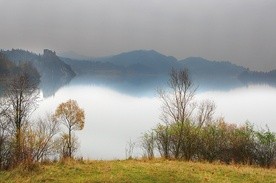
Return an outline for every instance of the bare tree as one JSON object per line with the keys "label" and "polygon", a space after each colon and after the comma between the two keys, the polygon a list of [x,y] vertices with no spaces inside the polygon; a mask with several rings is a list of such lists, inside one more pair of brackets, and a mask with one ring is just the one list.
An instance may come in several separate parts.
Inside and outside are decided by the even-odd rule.
{"label": "bare tree", "polygon": [[29,147],[30,150],[31,148],[31,160],[37,162],[41,160],[49,155],[51,155],[53,151],[54,141],[53,139],[55,135],[59,132],[59,124],[58,122],[53,115],[49,114],[47,114],[44,118],[40,118],[33,126],[33,128],[30,128],[30,132],[28,136],[28,137],[31,141],[31,143],[28,143]]}
{"label": "bare tree", "polygon": [[136,143],[134,142],[130,139],[126,144],[125,149],[125,154],[127,159],[132,159],[133,157],[133,153]]}
{"label": "bare tree", "polygon": [[168,91],[160,89],[158,91],[159,96],[163,104],[162,109],[163,114],[162,115],[162,119],[167,123],[184,121],[191,116],[192,113],[195,108],[195,104],[193,101],[194,96],[197,88],[195,87],[194,86],[191,80],[187,69],[183,70],[180,70],[172,69],[168,83],[169,90]]}
{"label": "bare tree", "polygon": [[215,112],[216,107],[214,102],[209,100],[204,100],[206,101],[201,102],[199,106],[198,107],[198,116],[197,114],[198,126],[200,127],[206,123],[210,123],[213,119],[213,116]]}
{"label": "bare tree", "polygon": [[172,69],[170,75],[170,79],[168,83],[169,89],[168,91],[162,90],[158,91],[160,98],[163,104],[162,109],[162,119],[165,123],[170,124],[175,123],[177,126],[177,139],[175,142],[175,155],[174,153],[175,158],[179,158],[181,146],[183,140],[185,123],[187,123],[191,120],[188,120],[193,112],[196,106],[193,101],[195,93],[197,88],[193,84],[191,80],[187,69],[181,70]]}
{"label": "bare tree", "polygon": [[22,131],[23,127],[27,124],[29,116],[36,108],[39,95],[39,91],[37,86],[37,82],[35,83],[31,82],[29,77],[27,73],[20,73],[14,77],[10,79],[10,80],[7,84],[6,90],[4,95],[6,108],[5,115],[7,118],[9,123],[12,127],[13,131],[12,133],[15,137],[15,158],[17,162],[23,161],[22,136],[23,136]]}
{"label": "bare tree", "polygon": [[67,145],[68,151],[68,155],[71,159],[72,155],[72,131],[75,130],[82,130],[84,126],[85,117],[84,112],[84,110],[80,108],[75,100],[71,100],[71,99],[64,103],[61,103],[57,108],[55,112],[55,116],[68,130],[68,147]]}

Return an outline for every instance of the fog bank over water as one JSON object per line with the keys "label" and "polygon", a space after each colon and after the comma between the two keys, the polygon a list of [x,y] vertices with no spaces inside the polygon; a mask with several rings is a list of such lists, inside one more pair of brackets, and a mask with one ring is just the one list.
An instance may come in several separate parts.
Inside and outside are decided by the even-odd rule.
{"label": "fog bank over water", "polygon": [[131,139],[136,140],[140,137],[142,133],[150,129],[159,122],[159,102],[156,98],[140,97],[134,97],[121,94],[112,90],[95,86],[67,86],[58,91],[54,96],[46,99],[41,102],[40,107],[36,112],[36,114],[40,113],[44,113],[44,111],[54,111],[58,104],[69,99],[77,100],[80,106],[84,109],[86,117],[86,121],[84,129],[81,131],[76,133],[81,143],[81,155],[91,158],[102,159],[125,158],[125,146],[127,141]]}
{"label": "fog bank over water", "polygon": [[236,123],[241,124],[247,121],[254,123],[257,127],[261,127],[265,128],[266,123],[271,129],[271,130],[276,131],[276,117],[275,113],[276,105],[276,88],[264,85],[252,85],[248,87],[237,88],[227,92],[215,91],[211,91],[198,94],[197,98],[200,99],[207,98],[212,100],[216,103],[217,107],[216,114],[219,115],[224,116],[227,122]]}
{"label": "fog bank over water", "polygon": [[[66,85],[56,92],[54,96],[43,99],[40,103],[39,109],[35,111],[35,115],[40,115],[47,111],[54,112],[55,108],[61,103],[69,99],[77,100],[80,106],[85,110],[86,120],[84,129],[76,133],[81,143],[79,154],[85,158],[100,159],[108,159],[125,158],[125,149],[127,142],[131,139],[132,141],[139,141],[142,133],[155,127],[155,125],[161,121],[159,117],[161,104],[158,98],[152,95],[137,96],[124,94],[107,87],[92,85]],[[198,92],[195,99],[198,101],[209,99],[213,100],[217,104],[216,117],[223,116],[227,122],[241,124],[247,121],[247,120],[259,127],[263,127],[267,124],[271,130],[276,131],[276,118],[274,109],[276,108],[276,89],[268,86],[257,86],[253,86],[238,88],[228,91],[212,91]],[[142,156],[138,142],[133,155]]]}

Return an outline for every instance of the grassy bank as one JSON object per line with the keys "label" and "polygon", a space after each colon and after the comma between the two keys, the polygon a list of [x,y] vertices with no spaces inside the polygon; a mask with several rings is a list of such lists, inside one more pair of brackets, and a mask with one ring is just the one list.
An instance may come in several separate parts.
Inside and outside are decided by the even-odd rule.
{"label": "grassy bank", "polygon": [[0,182],[67,182],[65,183],[74,182],[220,182],[218,183],[225,182],[276,182],[276,169],[267,169],[236,165],[227,165],[203,163],[185,162],[161,160],[144,161],[142,160],[127,160],[123,161],[89,161],[79,162],[71,161],[63,163],[56,163],[45,165],[41,165],[32,171],[25,171],[20,168],[13,170],[0,172]]}

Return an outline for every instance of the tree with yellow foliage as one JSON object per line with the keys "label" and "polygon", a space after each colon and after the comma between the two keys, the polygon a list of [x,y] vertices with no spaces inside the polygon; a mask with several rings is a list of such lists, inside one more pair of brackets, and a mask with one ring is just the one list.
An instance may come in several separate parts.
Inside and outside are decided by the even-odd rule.
{"label": "tree with yellow foliage", "polygon": [[72,131],[77,130],[82,130],[84,126],[85,119],[84,110],[80,108],[75,100],[71,100],[71,99],[66,102],[60,104],[57,108],[55,112],[55,116],[68,130],[68,140],[67,144],[68,154],[66,152],[66,157],[67,155],[70,159],[72,156]]}

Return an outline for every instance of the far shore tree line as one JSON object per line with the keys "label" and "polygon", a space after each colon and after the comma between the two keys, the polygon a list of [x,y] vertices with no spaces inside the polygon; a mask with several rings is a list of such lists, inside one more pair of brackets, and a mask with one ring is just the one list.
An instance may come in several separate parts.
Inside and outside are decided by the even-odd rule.
{"label": "far shore tree line", "polygon": [[144,151],[144,156],[150,159],[157,155],[167,159],[173,159],[191,161],[205,161],[212,162],[216,161],[229,164],[234,163],[254,165],[265,167],[276,166],[276,134],[268,129],[270,128],[256,130],[253,124],[247,123],[240,125],[228,123],[222,118],[215,118],[214,114],[216,106],[212,101],[207,100],[196,105],[194,97],[195,96],[196,88],[190,78],[187,70],[172,70],[171,72],[167,90],[160,89],[158,92],[162,103],[162,116],[161,118],[163,122],[159,124],[154,128],[144,134],[141,140],[141,145]]}
{"label": "far shore tree line", "polygon": [[54,114],[45,114],[45,116],[34,120],[30,120],[31,115],[38,105],[39,93],[38,82],[33,81],[28,72],[21,72],[10,78],[6,83],[4,93],[0,99],[0,169],[7,169],[22,165],[28,168],[36,163],[48,160],[68,158],[72,158],[78,147],[78,143],[73,131],[83,129],[85,119],[84,110],[79,107],[76,101],[72,100],[62,103],[56,109]]}

